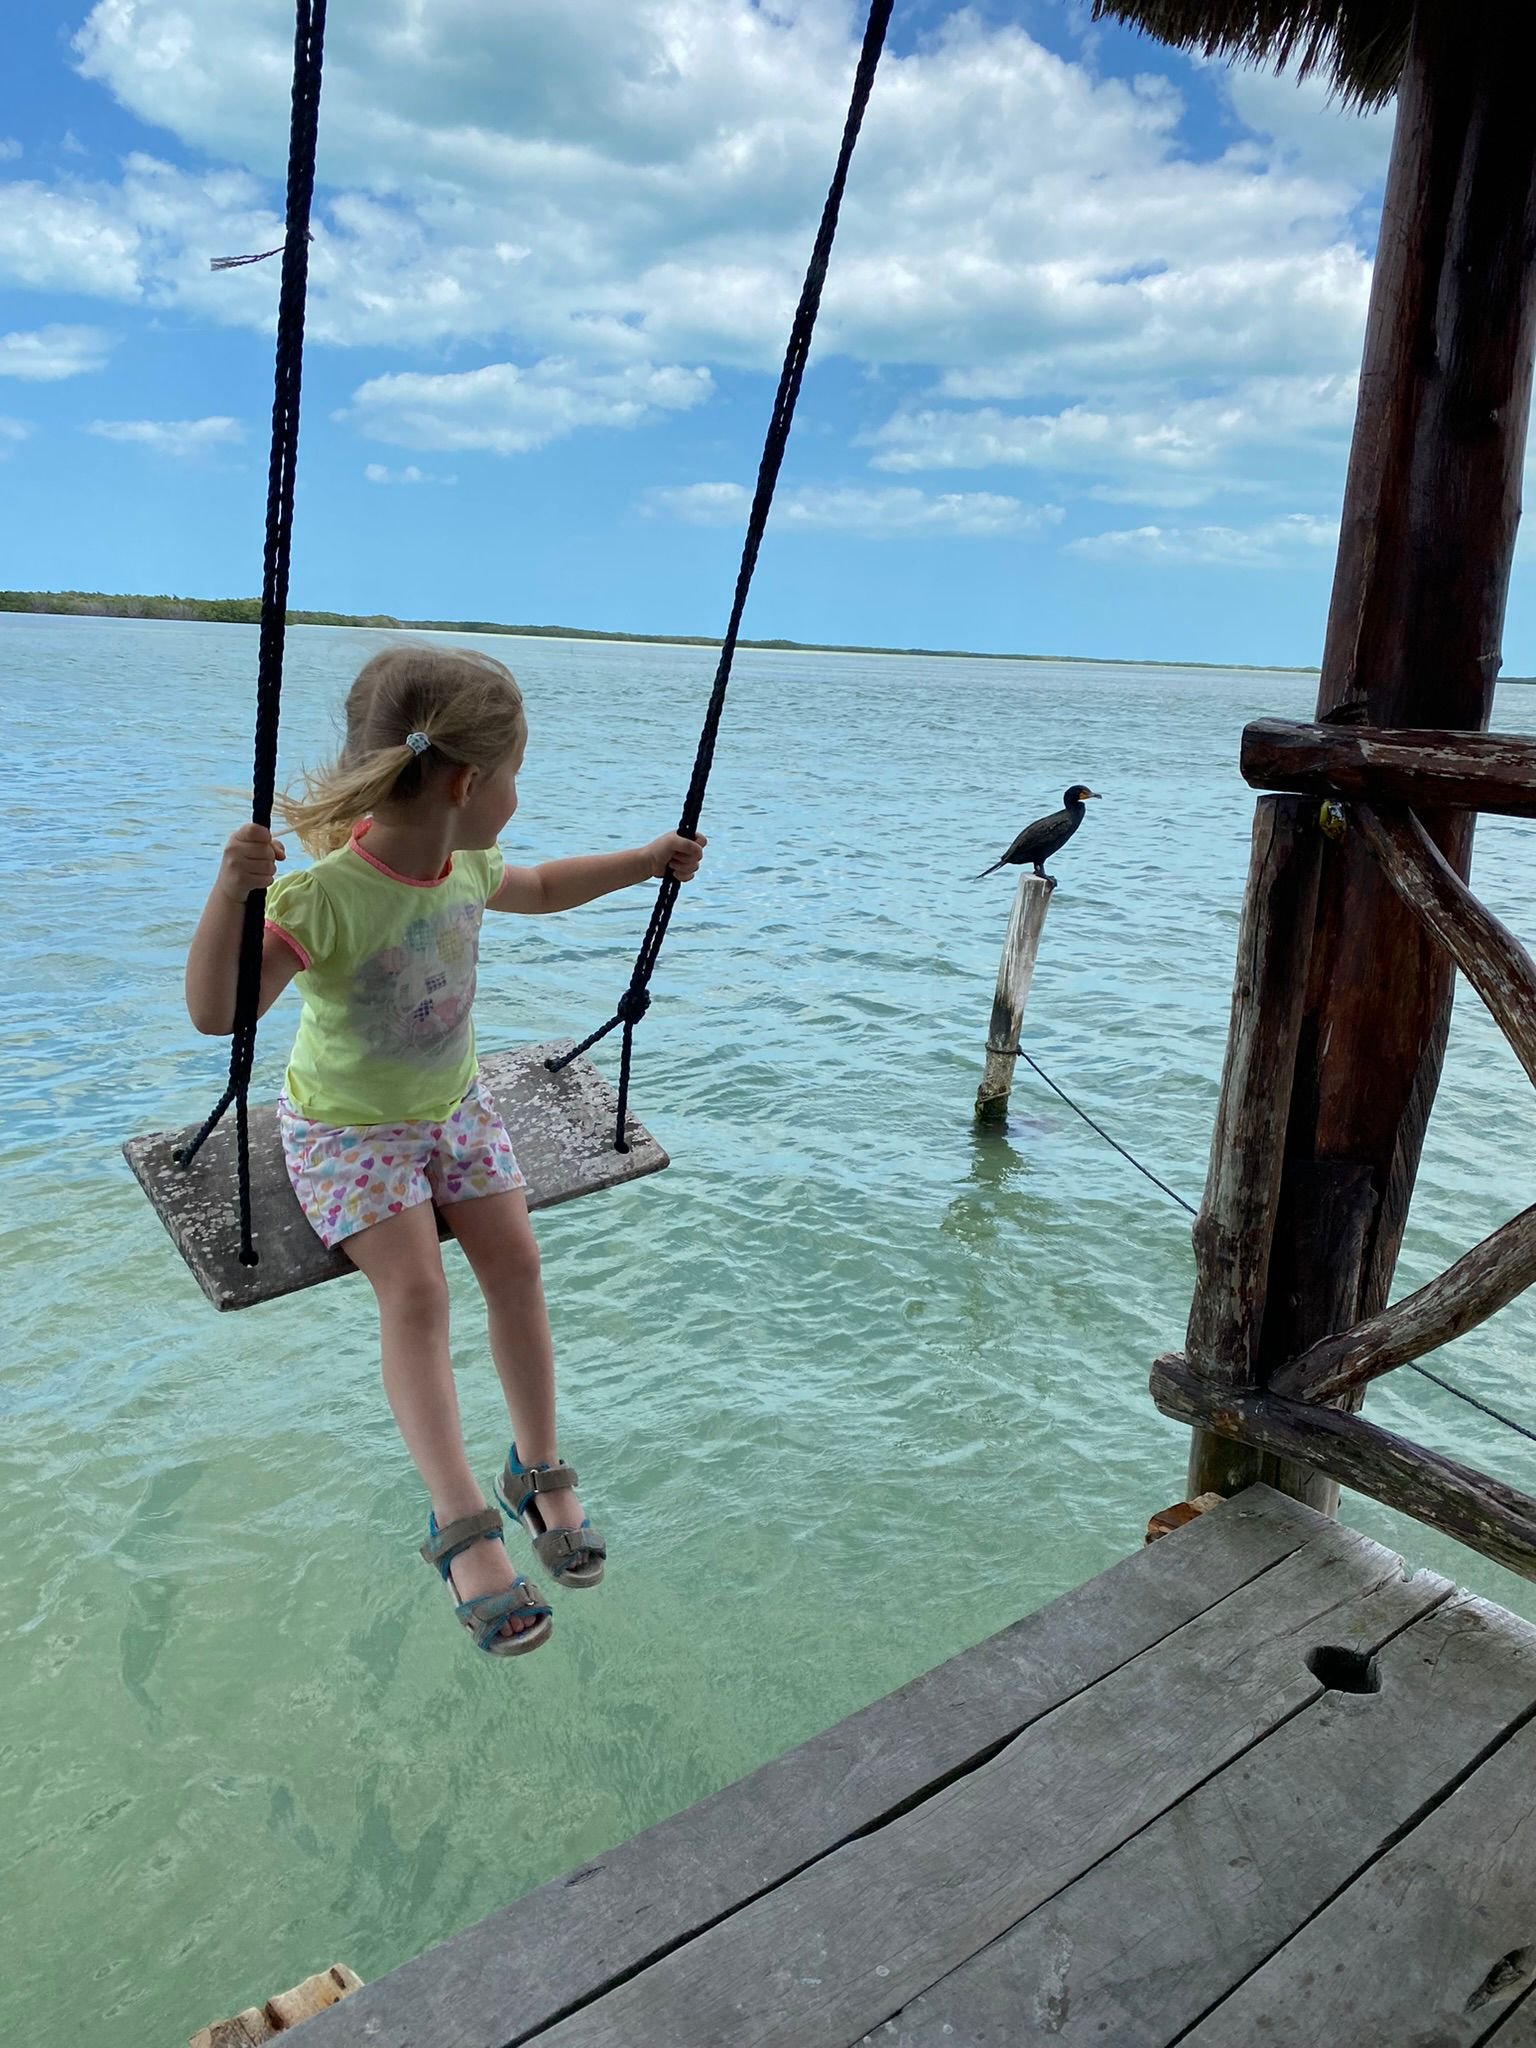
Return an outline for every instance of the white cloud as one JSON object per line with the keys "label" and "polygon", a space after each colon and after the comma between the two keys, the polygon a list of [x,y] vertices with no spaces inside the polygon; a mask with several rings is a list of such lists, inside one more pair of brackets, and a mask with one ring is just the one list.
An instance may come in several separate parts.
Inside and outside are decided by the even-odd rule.
{"label": "white cloud", "polygon": [[1233,568],[1264,568],[1284,566],[1335,549],[1339,523],[1297,512],[1245,529],[1219,525],[1173,528],[1152,525],[1084,537],[1068,543],[1069,551],[1094,559],[1120,563],[1133,562],[1173,567],[1218,566]]}
{"label": "white cloud", "polygon": [[[368,343],[514,335],[527,352],[625,360],[696,359],[766,368],[780,351],[845,107],[856,20],[845,0],[790,0],[771,10],[740,0],[528,0],[509,10],[498,0],[381,0],[331,22],[321,172],[332,194],[313,252],[317,335]],[[1013,357],[1015,378],[1054,361],[1141,353],[1233,361],[1234,328],[1256,367],[1339,359],[1358,331],[1363,266],[1348,218],[1357,186],[1322,154],[1302,157],[1266,107],[1274,143],[1250,142],[1214,161],[1191,161],[1178,144],[1179,99],[1165,80],[1108,81],[1045,50],[1019,28],[960,9],[912,50],[887,52],[860,146],[822,319],[823,345],[874,362],[927,362],[962,374]],[[98,0],[77,40],[81,67],[145,120],[264,179],[264,226],[201,243],[200,256],[273,241],[292,26],[276,0]],[[169,244],[140,249],[142,289],[189,298],[216,318],[265,322],[271,287],[210,288],[204,266],[181,268]],[[104,223],[139,231],[146,193],[143,161],[118,194],[96,189]],[[161,231],[172,178],[190,223],[215,199],[205,176],[161,168]],[[229,192],[222,204],[250,214],[252,192]]]}
{"label": "white cloud", "polygon": [[370,438],[412,448],[456,450],[485,449],[502,455],[531,451],[584,426],[633,427],[664,412],[689,409],[708,396],[713,384],[707,371],[639,364],[608,371],[590,371],[571,361],[552,357],[525,368],[509,363],[493,363],[474,371],[448,374],[396,373],[369,380],[356,391],[351,408],[342,414]]}
{"label": "white cloud", "polygon": [[31,332],[16,331],[0,335],[0,375],[35,381],[55,381],[102,368],[111,345],[111,338],[100,330],[86,326],[51,325]]}
{"label": "white cloud", "polygon": [[0,185],[0,278],[23,287],[132,298],[140,292],[136,253],[138,233],[127,213],[125,192],[108,189],[98,193],[66,185],[53,190],[35,181],[16,181]]}
{"label": "white cloud", "polygon": [[1345,177],[1367,189],[1384,181],[1392,138],[1395,108],[1391,106],[1368,113],[1344,112],[1326,81],[1316,75],[1298,82],[1293,73],[1237,65],[1224,71],[1226,94],[1235,115],[1247,129],[1272,141],[1282,159],[1323,175]]}
{"label": "white cloud", "polygon": [[[1061,521],[1062,509],[1054,505],[1028,506],[1015,498],[982,492],[932,494],[910,487],[805,486],[777,494],[771,518],[772,530],[840,532],[870,539],[922,535],[1001,539],[1032,533]],[[706,482],[684,487],[658,487],[642,499],[642,510],[700,525],[743,525],[752,497],[743,484]]]}
{"label": "white cloud", "polygon": [[1298,458],[1323,457],[1329,465],[1342,464],[1355,408],[1355,378],[1339,374],[1321,377],[1270,377],[1240,380],[1209,396],[1151,404],[1145,387],[1131,386],[1116,405],[1111,398],[1033,415],[990,407],[933,407],[902,410],[866,437],[874,468],[901,473],[1024,467],[1063,477],[1100,479],[1092,494],[1116,502],[1190,505],[1221,492],[1253,487],[1252,472],[1265,465],[1273,472],[1293,469]]}
{"label": "white cloud", "polygon": [[19,444],[30,436],[31,428],[27,423],[15,418],[0,416],[0,461],[7,459]]}
{"label": "white cloud", "polygon": [[0,161],[15,160],[23,154],[22,144],[16,138],[6,137],[0,137]]}
{"label": "white cloud", "polygon": [[[599,390],[597,381],[701,375],[681,364],[771,369],[777,362],[837,143],[861,12],[844,0],[526,0],[377,0],[330,22],[309,334],[320,343],[413,349],[474,344],[492,364],[567,365],[546,392],[493,393],[491,439],[479,439],[445,387],[430,401],[376,379],[358,396],[357,424],[408,445],[526,448],[579,428],[632,424],[668,401]],[[1387,125],[1328,110],[1315,89],[1236,72],[1227,81],[1235,142],[1214,159],[1184,148],[1179,97],[1166,79],[1116,80],[1050,53],[1015,24],[964,6],[884,60],[851,180],[817,344],[869,366],[914,366],[937,382],[928,407],[997,404],[1043,414],[1162,415],[1235,380],[1347,378],[1357,359],[1369,275],[1359,198],[1377,178]],[[0,183],[0,280],[140,301],[229,325],[270,328],[276,266],[209,275],[207,258],[275,244],[291,57],[290,0],[97,0],[75,41],[81,70],[137,115],[222,167],[186,169],[136,154],[111,179]],[[1285,452],[1260,421],[1253,449]],[[1141,471],[1167,489],[1167,462]],[[1098,480],[1119,489],[1124,465]]]}
{"label": "white cloud", "polygon": [[409,484],[454,485],[458,478],[451,476],[443,476],[425,472],[413,464],[404,466],[401,470],[391,470],[383,464],[370,463],[365,466],[364,478],[371,483],[382,485]]}
{"label": "white cloud", "polygon": [[199,419],[175,421],[138,420],[118,421],[98,420],[88,424],[86,432],[108,440],[142,446],[175,458],[188,458],[244,441],[245,429],[238,420],[225,416],[210,416]]}

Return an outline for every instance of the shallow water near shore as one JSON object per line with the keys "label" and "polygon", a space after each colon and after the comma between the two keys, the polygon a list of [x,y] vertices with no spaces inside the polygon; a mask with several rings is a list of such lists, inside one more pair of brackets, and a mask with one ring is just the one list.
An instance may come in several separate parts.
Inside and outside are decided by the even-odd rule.
{"label": "shallow water near shore", "polygon": [[[11,1956],[0,1978],[0,2036],[50,2048],[95,2038],[169,2043],[340,1958],[368,1978],[744,1772],[1112,1563],[1182,1489],[1186,1433],[1151,1409],[1146,1368],[1182,1335],[1192,1274],[1187,1219],[1025,1072],[1007,1132],[978,1134],[969,1121],[1012,877],[970,878],[1074,779],[1107,792],[1062,856],[1024,1035],[1052,1076],[1170,1185],[1198,1200],[1216,1097],[1253,798],[1235,771],[1245,719],[1308,714],[1316,681],[1300,675],[770,653],[741,656],[705,814],[709,858],[675,917],[638,1042],[635,1106],[675,1159],[667,1174],[539,1217],[561,1373],[563,1445],[613,1553],[601,1593],[559,1600],[554,1645],[511,1665],[476,1656],[415,1553],[426,1509],[379,1392],[371,1298],[353,1281],[222,1319],[205,1304],[118,1156],[123,1136],[200,1116],[220,1091],[222,1048],[193,1034],[179,998],[184,946],[249,774],[254,631],[192,624],[0,617],[13,833],[6,878],[0,1219],[10,1294],[5,1350],[0,1825]],[[533,736],[507,855],[527,861],[637,842],[675,823],[713,663],[708,650],[486,638],[524,681]],[[1473,995],[1462,991],[1397,1284],[1406,1292],[1531,1198],[1532,1090]],[[497,920],[485,934],[477,1022],[483,1046],[586,1031],[610,1013],[643,928],[649,895],[635,890],[553,921]],[[1407,1371],[1372,1389],[1369,1412],[1386,1425],[1536,1491],[1536,1448]],[[381,635],[317,628],[290,633],[283,775],[326,752],[343,688]],[[1532,1424],[1536,1304],[1528,1297],[1433,1362],[1437,1371]],[[1344,1519],[1533,1619],[1536,1587],[1350,1495]],[[461,1399],[478,1469],[493,1470],[506,1439],[471,1283],[451,1264]],[[1532,825],[1484,819],[1473,874],[1482,899],[1528,940],[1536,934]],[[275,1092],[293,1017],[282,1007],[262,1027],[258,1089]],[[1506,687],[1494,723],[1530,730],[1536,692]]]}

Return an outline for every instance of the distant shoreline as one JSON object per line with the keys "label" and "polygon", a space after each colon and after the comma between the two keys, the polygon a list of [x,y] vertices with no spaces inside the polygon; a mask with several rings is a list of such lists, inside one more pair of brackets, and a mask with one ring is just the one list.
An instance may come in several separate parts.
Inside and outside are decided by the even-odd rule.
{"label": "distant shoreline", "polygon": [[[259,599],[204,599],[72,591],[54,592],[0,591],[0,613],[223,623],[253,625],[259,621]],[[1278,664],[1223,663],[990,652],[949,648],[895,647],[800,642],[784,639],[741,639],[743,650],[938,659],[1002,661],[1046,665],[1115,666],[1268,674],[1317,674],[1317,668]],[[410,620],[388,616],[290,610],[288,624],[396,631],[435,632],[644,645],[716,648],[719,639],[685,634],[645,634],[549,625],[514,625],[478,620]]]}

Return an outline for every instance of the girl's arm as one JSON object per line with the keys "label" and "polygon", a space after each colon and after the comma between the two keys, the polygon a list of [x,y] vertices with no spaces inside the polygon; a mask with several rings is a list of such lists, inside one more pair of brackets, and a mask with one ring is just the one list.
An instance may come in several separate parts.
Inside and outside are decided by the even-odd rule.
{"label": "girl's arm", "polygon": [[670,866],[679,881],[689,880],[697,872],[707,840],[702,835],[693,840],[676,833],[667,833],[643,847],[610,854],[576,857],[543,863],[533,868],[507,867],[501,883],[487,905],[488,909],[534,915],[567,910],[624,887],[665,874]]}
{"label": "girl's arm", "polygon": [[[190,1019],[199,1032],[222,1036],[232,1031],[241,936],[247,895],[254,889],[267,887],[275,876],[275,861],[284,858],[284,848],[269,832],[254,824],[240,827],[225,846],[218,875],[189,948],[185,979],[185,998]],[[271,930],[265,934],[258,1015],[263,1014],[302,966],[292,948]]]}

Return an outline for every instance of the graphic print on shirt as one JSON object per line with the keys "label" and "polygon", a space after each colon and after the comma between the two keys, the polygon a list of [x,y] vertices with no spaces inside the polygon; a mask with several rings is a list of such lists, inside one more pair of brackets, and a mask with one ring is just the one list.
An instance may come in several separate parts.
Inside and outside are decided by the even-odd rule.
{"label": "graphic print on shirt", "polygon": [[447,1064],[463,1056],[476,984],[478,936],[484,906],[473,902],[413,919],[396,944],[384,948],[362,964],[354,979],[348,1005],[350,1025],[371,1052],[385,1057]]}

